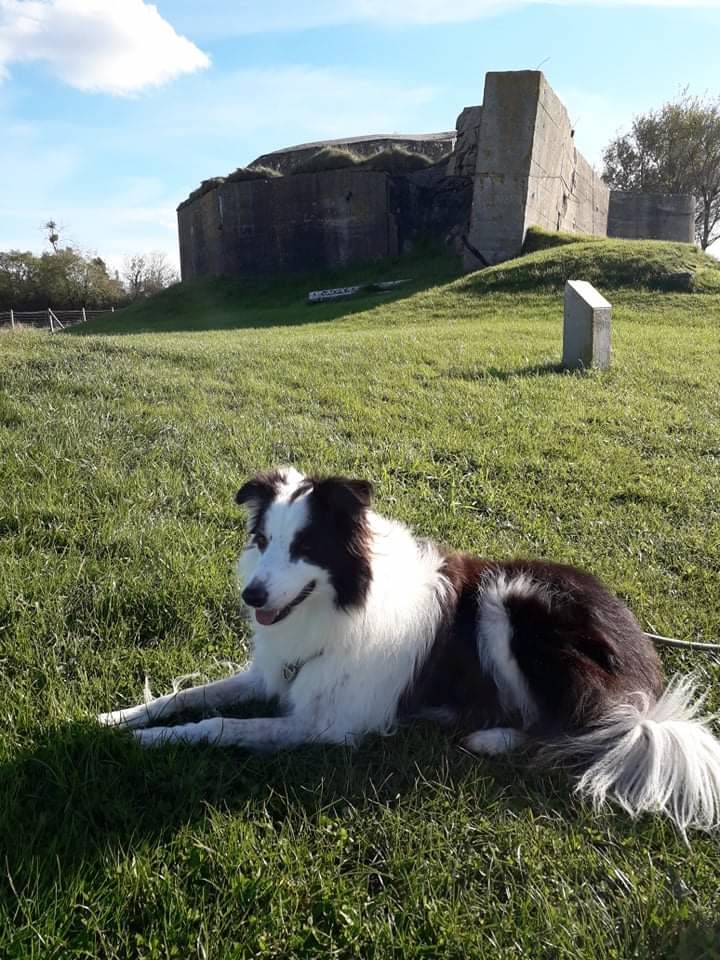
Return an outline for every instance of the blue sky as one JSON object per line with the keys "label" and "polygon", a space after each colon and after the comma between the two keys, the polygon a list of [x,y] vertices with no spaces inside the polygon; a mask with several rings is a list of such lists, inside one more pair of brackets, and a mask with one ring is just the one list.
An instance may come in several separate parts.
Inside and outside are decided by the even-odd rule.
{"label": "blue sky", "polygon": [[461,107],[481,102],[485,71],[541,68],[570,111],[581,151],[599,167],[603,145],[618,131],[627,129],[634,114],[656,107],[686,86],[696,93],[720,94],[720,0],[639,0],[632,4],[610,0],[456,0],[446,4],[433,0],[159,0],[154,7],[143,0],[0,0],[0,248],[42,249],[44,221],[52,217],[62,225],[64,237],[120,266],[126,254],[162,250],[177,263],[175,207],[204,177],[225,174],[268,150],[311,140],[380,132],[419,133],[452,129]]}

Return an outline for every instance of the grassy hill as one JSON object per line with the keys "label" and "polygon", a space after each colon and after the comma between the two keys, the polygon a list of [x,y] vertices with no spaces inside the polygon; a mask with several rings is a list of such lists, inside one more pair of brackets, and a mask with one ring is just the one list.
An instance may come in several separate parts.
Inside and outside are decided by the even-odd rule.
{"label": "grassy hill", "polygon": [[[179,289],[69,335],[11,333],[0,338],[0,704],[0,956],[11,958],[325,957],[400,958],[694,958],[715,956],[719,938],[718,837],[694,836],[689,850],[668,824],[650,816],[633,823],[619,811],[596,814],[576,801],[566,777],[530,772],[514,759],[474,760],[429,727],[368,740],[357,752],[309,748],[273,757],[177,748],[145,753],[117,732],[96,728],[94,713],[140,699],[146,675],[157,692],[185,673],[217,678],[246,656],[247,632],[230,574],[243,539],[242,516],[231,498],[253,471],[278,462],[369,477],[377,487],[377,507],[428,536],[490,556],[547,556],[593,569],[629,601],[646,630],[712,642],[720,632],[720,351],[720,293],[656,293],[616,271],[592,277],[614,303],[613,368],[606,374],[560,372],[562,300],[556,291],[571,245],[532,254],[492,271],[457,278],[453,262],[431,260],[284,284],[207,283]],[[399,294],[310,308],[303,301],[308,288],[380,276],[414,276],[415,286]],[[719,706],[720,661],[710,654],[663,649],[667,670],[697,671],[711,709]],[[652,272],[684,262],[715,270],[688,249],[651,247]],[[572,268],[587,277],[606,241],[575,247]],[[537,269],[552,281],[529,288],[488,279]]]}
{"label": "grassy hill", "polygon": [[464,282],[478,291],[507,290],[562,289],[567,279],[583,279],[608,289],[630,288],[672,290],[678,273],[692,273],[694,289],[699,292],[720,293],[720,262],[688,244],[652,241],[633,241],[595,237],[578,237],[568,234],[549,233],[536,229],[529,231],[526,246],[530,251],[524,256],[470,276]]}
{"label": "grassy hill", "polygon": [[[452,255],[439,255],[431,251],[421,253],[413,257],[389,259],[378,264],[349,268],[312,276],[273,278],[244,281],[225,278],[211,278],[173,286],[155,296],[81,327],[75,327],[72,332],[77,335],[108,333],[195,330],[285,326],[326,321],[367,311],[369,307],[407,299],[416,292],[436,287],[461,275],[460,259]],[[410,281],[395,291],[368,294],[346,301],[336,301],[307,306],[307,295],[311,290],[332,288],[397,279]]]}
{"label": "grassy hill", "polygon": [[[516,259],[470,275],[463,275],[460,258],[425,250],[414,256],[312,276],[242,281],[223,278],[212,278],[174,286],[155,296],[71,331],[75,335],[181,331],[286,326],[352,318],[354,323],[376,322],[373,307],[399,303],[398,311],[391,307],[391,314],[406,322],[410,316],[422,323],[433,315],[424,312],[425,302],[437,303],[448,296],[449,313],[460,296],[551,292],[563,289],[566,279],[587,279],[603,290],[624,293],[661,289],[676,273],[689,272],[694,276],[694,294],[720,294],[720,262],[686,244],[581,237],[532,229],[526,242],[531,252]],[[410,282],[393,292],[370,293],[348,300],[308,306],[306,301],[309,290],[407,278]],[[427,291],[427,298],[412,296]]]}

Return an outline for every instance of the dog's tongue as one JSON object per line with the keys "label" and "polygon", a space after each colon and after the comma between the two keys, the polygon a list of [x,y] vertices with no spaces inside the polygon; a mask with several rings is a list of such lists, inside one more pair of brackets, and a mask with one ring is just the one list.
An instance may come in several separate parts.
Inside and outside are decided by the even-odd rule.
{"label": "dog's tongue", "polygon": [[279,610],[271,608],[265,608],[263,609],[256,609],[255,613],[257,622],[262,625],[271,625],[277,617]]}

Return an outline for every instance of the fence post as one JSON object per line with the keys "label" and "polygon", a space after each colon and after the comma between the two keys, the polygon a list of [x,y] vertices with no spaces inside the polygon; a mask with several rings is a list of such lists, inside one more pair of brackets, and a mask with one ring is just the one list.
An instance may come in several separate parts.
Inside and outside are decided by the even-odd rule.
{"label": "fence post", "polygon": [[11,307],[10,311],[10,315],[11,329],[15,329],[14,311]]}
{"label": "fence post", "polygon": [[53,316],[51,308],[48,307],[47,314],[48,312],[48,318],[50,326],[50,329],[51,333],[54,333],[53,320]]}
{"label": "fence post", "polygon": [[82,310],[82,322],[85,323],[87,322],[86,311],[85,307],[83,305]]}

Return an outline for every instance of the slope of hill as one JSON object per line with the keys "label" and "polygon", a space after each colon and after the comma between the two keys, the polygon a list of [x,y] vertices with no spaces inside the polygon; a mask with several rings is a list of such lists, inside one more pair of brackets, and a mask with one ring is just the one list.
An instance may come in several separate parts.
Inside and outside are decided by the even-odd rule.
{"label": "slope of hill", "polygon": [[[381,308],[381,316],[424,315],[420,305],[428,301],[436,305],[447,296],[525,293],[529,295],[562,289],[566,279],[586,279],[607,292],[672,288],[678,274],[692,274],[694,293],[720,293],[720,262],[685,244],[578,237],[533,230],[528,235],[528,246],[538,248],[516,260],[463,276],[459,258],[425,251],[417,255],[312,277],[270,278],[264,281],[240,281],[220,278],[177,285],[132,306],[73,330],[74,335],[222,329],[315,323],[350,317],[361,323],[374,308]],[[396,279],[411,280],[393,292],[363,294],[350,300],[307,307],[306,298],[309,290]],[[446,285],[458,277],[453,288]]]}
{"label": "slope of hill", "polygon": [[530,251],[523,256],[469,276],[464,281],[466,286],[479,292],[548,289],[562,288],[567,279],[584,279],[606,289],[630,288],[670,290],[684,282],[677,274],[692,274],[692,288],[699,292],[720,293],[720,261],[687,244],[653,241],[639,241],[555,234],[535,229],[529,231],[526,248]]}

